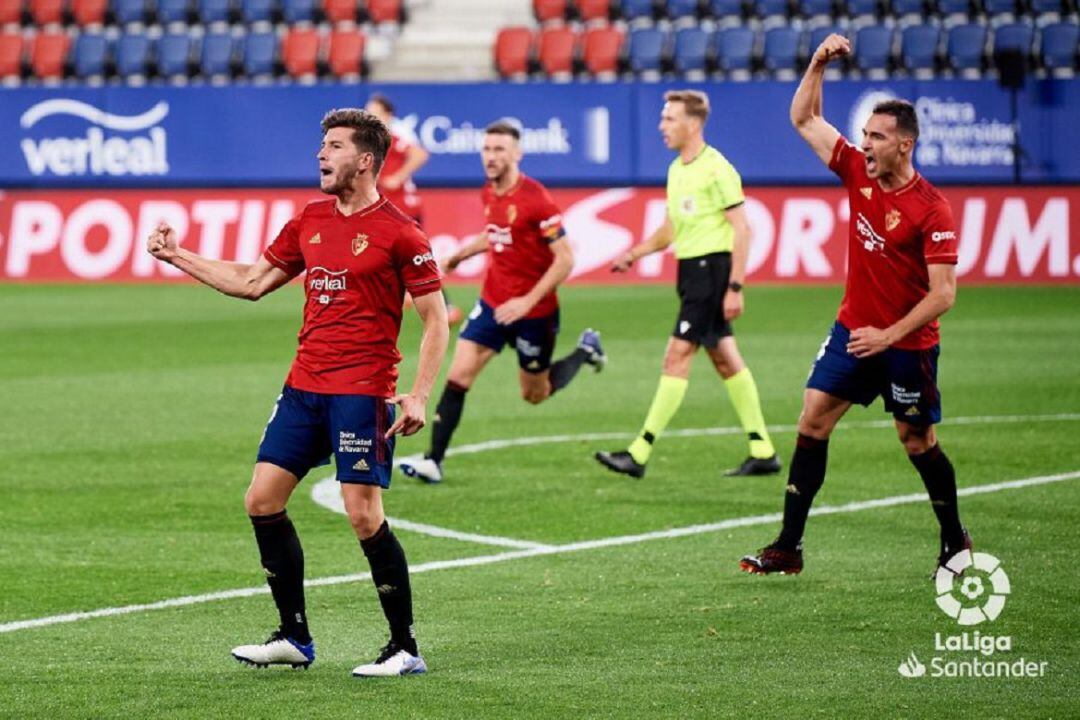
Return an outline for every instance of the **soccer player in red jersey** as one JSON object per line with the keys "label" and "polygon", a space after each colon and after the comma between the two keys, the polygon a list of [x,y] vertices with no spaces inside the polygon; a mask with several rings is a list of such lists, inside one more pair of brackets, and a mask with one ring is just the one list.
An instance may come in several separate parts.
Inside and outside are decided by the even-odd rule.
{"label": "soccer player in red jersey", "polygon": [[848,39],[833,33],[817,49],[791,104],[791,119],[798,132],[825,164],[839,176],[848,191],[850,210],[847,282],[838,317],[816,358],[807,384],[785,499],[782,531],[774,543],[741,561],[741,569],[753,573],[798,573],[803,569],[802,538],[810,506],[825,477],[828,443],[833,429],[853,403],[868,405],[879,395],[894,419],[899,438],[925,485],[941,530],[940,566],[972,543],[958,515],[955,472],[936,438],[934,424],[941,420],[941,404],[936,380],[939,349],[938,318],[953,306],[956,291],[957,233],[950,206],[942,194],[913,168],[912,157],[919,130],[917,116],[911,103],[895,100],[877,104],[866,124],[861,145],[856,148],[822,117],[823,78],[828,61],[851,53]]}
{"label": "soccer player in red jersey", "polygon": [[[394,103],[386,96],[377,92],[369,97],[365,109],[377,117],[390,129],[392,141],[382,168],[379,174],[377,188],[380,194],[411,217],[422,227],[422,205],[413,176],[418,171],[428,162],[430,155],[413,133],[396,121]],[[448,321],[452,326],[460,323],[463,318],[463,311],[451,303],[444,287],[442,293],[447,306]]]}
{"label": "soccer player in red jersey", "polygon": [[[355,676],[406,675],[426,671],[414,637],[410,582],[406,556],[383,516],[382,490],[389,487],[396,434],[410,435],[424,427],[427,401],[448,343],[445,307],[440,292],[441,278],[428,241],[413,221],[376,193],[376,178],[391,139],[384,123],[361,109],[331,110],[322,120],[323,139],[318,154],[320,189],[334,199],[310,203],[286,225],[261,258],[252,265],[207,259],[180,247],[176,232],[164,223],[148,239],[148,252],[220,292],[240,299],[257,300],[304,272],[305,304],[296,357],[263,435],[245,505],[252,522],[261,560],[280,618],[280,626],[265,643],[233,648],[234,658],[259,667],[274,664],[307,667],[316,657],[306,617],[303,581],[304,557],[297,533],[285,510],[287,501],[305,474],[334,455],[345,508],[367,560],[390,631],[391,639],[375,661],[355,668]],[[416,379],[409,393],[396,392],[399,335],[404,291],[411,292],[424,326]]]}
{"label": "soccer player in red jersey", "polygon": [[561,214],[544,186],[520,171],[520,132],[515,125],[500,121],[487,126],[481,154],[487,181],[482,191],[486,224],[484,232],[447,261],[449,270],[468,258],[487,251],[490,263],[478,301],[460,332],[443,393],[435,411],[430,448],[423,457],[405,459],[399,464],[403,472],[429,483],[442,482],[442,462],[463,410],[466,393],[485,366],[506,344],[514,347],[518,355],[520,388],[525,401],[537,405],[570,383],[584,363],[599,371],[606,361],[598,333],[590,328],[583,331],[573,352],[553,364],[551,360],[559,327],[559,310],[556,288],[570,274],[574,258],[561,221]]}

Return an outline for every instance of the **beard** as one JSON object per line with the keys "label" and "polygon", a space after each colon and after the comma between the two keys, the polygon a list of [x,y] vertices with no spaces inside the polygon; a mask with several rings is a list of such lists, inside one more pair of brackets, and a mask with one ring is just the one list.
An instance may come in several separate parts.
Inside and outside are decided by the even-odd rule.
{"label": "beard", "polygon": [[360,171],[354,166],[351,167],[344,167],[339,170],[332,185],[326,186],[320,185],[320,189],[324,194],[333,195],[339,195],[352,186],[355,179]]}

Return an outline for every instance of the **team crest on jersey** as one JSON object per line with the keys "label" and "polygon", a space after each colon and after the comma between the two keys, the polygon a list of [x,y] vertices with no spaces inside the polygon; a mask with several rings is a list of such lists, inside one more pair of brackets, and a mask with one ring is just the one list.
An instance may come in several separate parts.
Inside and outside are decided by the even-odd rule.
{"label": "team crest on jersey", "polygon": [[512,224],[516,221],[518,211],[515,204],[509,204],[507,211],[507,215],[508,223]]}
{"label": "team crest on jersey", "polygon": [[696,208],[695,200],[693,196],[685,196],[681,202],[681,209],[683,214],[688,215],[694,215]]}
{"label": "team crest on jersey", "polygon": [[309,244],[320,244],[321,240],[320,233],[317,233],[309,239]]}
{"label": "team crest on jersey", "polygon": [[901,215],[899,211],[895,209],[892,209],[886,215],[886,228],[888,232],[892,231],[901,223]]}
{"label": "team crest on jersey", "polygon": [[352,241],[351,247],[353,255],[357,256],[363,252],[369,245],[368,236],[365,234],[358,234]]}
{"label": "team crest on jersey", "polygon": [[859,189],[864,197],[868,200],[870,200],[872,196],[872,191],[873,193],[872,187],[864,187]]}

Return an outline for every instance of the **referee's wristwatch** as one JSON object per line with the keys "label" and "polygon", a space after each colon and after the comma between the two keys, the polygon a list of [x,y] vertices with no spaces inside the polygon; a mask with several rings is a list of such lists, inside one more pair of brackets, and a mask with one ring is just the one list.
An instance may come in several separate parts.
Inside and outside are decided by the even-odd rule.
{"label": "referee's wristwatch", "polygon": [[743,284],[739,282],[735,281],[730,281],[728,287],[728,289],[734,292],[741,292],[743,289]]}

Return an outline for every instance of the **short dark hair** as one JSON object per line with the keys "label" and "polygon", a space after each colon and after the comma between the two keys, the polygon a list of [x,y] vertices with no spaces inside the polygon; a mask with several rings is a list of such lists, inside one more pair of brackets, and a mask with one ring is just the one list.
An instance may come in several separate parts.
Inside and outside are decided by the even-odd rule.
{"label": "short dark hair", "polygon": [[381,93],[374,93],[369,97],[368,102],[374,102],[380,105],[385,111],[391,115],[394,115],[396,108],[392,101],[385,95]]}
{"label": "short dark hair", "polygon": [[501,119],[491,123],[485,128],[486,134],[508,135],[519,141],[521,137],[520,129],[510,121],[505,119]]}
{"label": "short dark hair", "polygon": [[912,103],[901,99],[895,99],[877,103],[872,110],[873,114],[880,114],[889,115],[895,118],[898,130],[903,134],[910,136],[913,140],[917,140],[919,135],[919,127],[917,113]]}
{"label": "short dark hair", "polygon": [[391,143],[391,134],[386,125],[373,114],[359,108],[344,108],[342,109],[333,109],[326,113],[321,122],[321,127],[324,134],[332,128],[345,127],[353,130],[352,141],[360,152],[371,152],[374,157],[373,172],[375,176],[380,171]]}
{"label": "short dark hair", "polygon": [[705,124],[710,113],[710,102],[707,94],[701,91],[685,89],[668,91],[664,95],[665,102],[678,102],[683,104],[687,116],[699,118]]}

